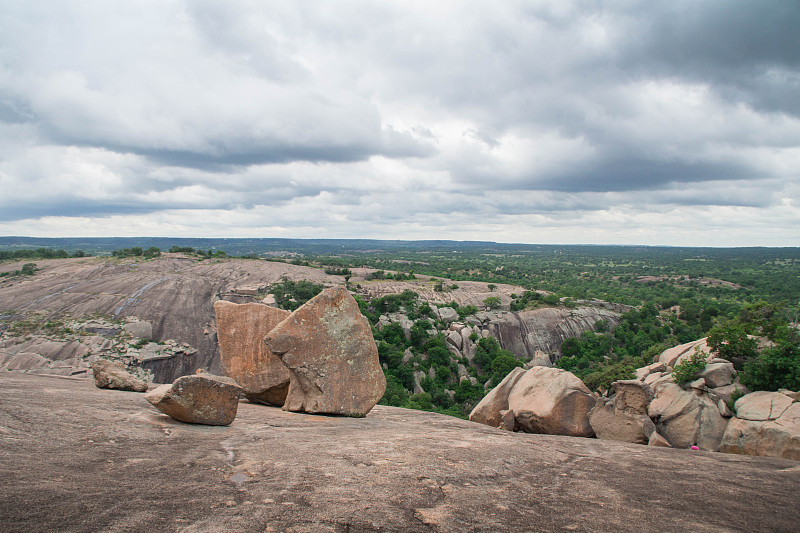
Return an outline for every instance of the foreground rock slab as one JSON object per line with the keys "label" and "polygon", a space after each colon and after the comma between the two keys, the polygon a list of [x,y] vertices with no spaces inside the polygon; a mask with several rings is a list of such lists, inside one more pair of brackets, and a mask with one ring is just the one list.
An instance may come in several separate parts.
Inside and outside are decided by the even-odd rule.
{"label": "foreground rock slab", "polygon": [[95,384],[98,388],[137,392],[144,392],[148,390],[148,384],[145,382],[136,378],[127,371],[126,367],[122,362],[103,359],[99,359],[92,364],[92,368]]}
{"label": "foreground rock slab", "polygon": [[278,356],[273,354],[264,343],[264,338],[277,324],[290,315],[289,311],[257,303],[238,304],[225,301],[216,301],[214,305],[215,316],[222,368],[225,375],[231,377],[242,387],[244,394],[249,400],[272,405],[283,406],[287,395],[290,381],[290,373]]}
{"label": "foreground rock slab", "polygon": [[163,385],[145,394],[145,399],[162,412],[179,421],[189,423],[211,425],[228,425],[235,419],[237,411],[241,389],[231,378],[201,372],[196,375],[180,377],[171,384]]}
{"label": "foreground rock slab", "polygon": [[274,328],[265,339],[266,345],[271,352],[279,356],[291,373],[290,384],[284,410],[358,416],[363,416],[375,406],[385,392],[386,382],[379,360],[377,349],[368,320],[361,314],[357,303],[347,290],[340,286],[325,290],[304,304]]}
{"label": "foreground rock slab", "polygon": [[[540,531],[613,531],[623,533],[649,531],[796,531],[800,516],[796,498],[800,491],[800,470],[796,461],[642,446],[609,441],[507,432],[440,415],[377,405],[365,418],[318,417],[242,402],[236,419],[228,428],[182,424],[142,407],[141,395],[129,392],[112,392],[95,388],[91,382],[6,373],[0,375],[0,525],[8,532],[164,531],[260,533],[266,531],[329,532]],[[720,494],[724,495],[724,512],[720,512]]]}

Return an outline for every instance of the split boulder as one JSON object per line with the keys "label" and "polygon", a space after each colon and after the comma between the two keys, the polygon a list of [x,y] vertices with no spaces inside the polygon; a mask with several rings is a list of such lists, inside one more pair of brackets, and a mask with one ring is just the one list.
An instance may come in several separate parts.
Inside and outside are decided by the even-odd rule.
{"label": "split boulder", "polygon": [[503,424],[503,411],[509,410],[509,395],[520,378],[526,371],[518,367],[513,369],[510,373],[479,402],[469,415],[469,420],[494,427],[507,426],[508,424]]}
{"label": "split boulder", "polygon": [[651,436],[655,431],[655,426],[647,415],[636,414],[615,408],[614,402],[597,402],[594,408],[590,411],[589,416],[590,424],[598,439],[613,440],[641,444],[648,444]]}
{"label": "split boulder", "polygon": [[334,287],[325,290],[304,304],[270,331],[265,340],[267,348],[279,357],[290,371],[290,383],[283,410],[356,416],[365,416],[384,394],[386,383],[369,323],[361,313],[355,300],[344,287]]}
{"label": "split boulder", "polygon": [[138,392],[144,392],[149,388],[147,383],[134,377],[127,371],[126,367],[122,362],[103,359],[98,359],[92,364],[92,368],[95,384],[99,388]]}
{"label": "split boulder", "polygon": [[671,446],[679,448],[688,448],[695,445],[704,450],[717,451],[728,421],[721,413],[715,402],[707,395],[684,390],[677,384],[667,381],[656,383],[654,398],[648,408],[648,414],[655,423],[659,434],[665,438]]}
{"label": "split boulder", "polygon": [[147,393],[144,398],[161,411],[174,419],[188,423],[211,425],[228,425],[234,420],[237,411],[241,387],[231,378],[201,372],[195,375],[180,377],[171,384],[163,385]]}
{"label": "split boulder", "polygon": [[235,380],[242,388],[244,395],[251,401],[280,406],[284,404],[288,392],[290,380],[290,372],[278,356],[272,353],[264,343],[264,338],[277,324],[290,315],[290,312],[258,303],[237,304],[221,300],[214,303],[221,362],[224,373]]}

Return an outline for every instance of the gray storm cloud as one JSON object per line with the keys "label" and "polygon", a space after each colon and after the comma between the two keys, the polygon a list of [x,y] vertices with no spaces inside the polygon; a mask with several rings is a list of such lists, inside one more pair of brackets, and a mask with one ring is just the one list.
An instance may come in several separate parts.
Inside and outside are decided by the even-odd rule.
{"label": "gray storm cloud", "polygon": [[[711,229],[691,232],[697,244],[797,244],[800,156],[800,5],[793,1],[625,2],[543,1],[490,4],[483,2],[339,2],[332,4],[175,1],[157,2],[6,2],[0,20],[0,234],[106,234],[111,220],[122,222],[118,230],[192,235],[199,231],[231,236],[435,237],[546,242],[625,242],[624,224],[637,224],[637,238],[663,239],[650,244],[685,243],[682,226],[664,227],[665,216],[691,216]],[[722,242],[716,229],[728,224],[738,228],[740,242]]]}

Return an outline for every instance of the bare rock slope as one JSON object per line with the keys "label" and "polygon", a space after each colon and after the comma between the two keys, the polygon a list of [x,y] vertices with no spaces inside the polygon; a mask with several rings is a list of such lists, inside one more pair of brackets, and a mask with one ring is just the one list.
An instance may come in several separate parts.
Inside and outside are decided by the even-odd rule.
{"label": "bare rock slope", "polygon": [[380,406],[361,419],[300,414],[242,401],[237,418],[229,427],[205,427],[178,423],[149,406],[139,393],[98,390],[90,382],[3,372],[0,377],[0,518],[5,530],[19,532],[58,531],[312,532],[547,531],[795,531],[800,515],[795,496],[800,492],[800,469],[794,461],[650,447],[592,439],[511,433],[441,415]]}

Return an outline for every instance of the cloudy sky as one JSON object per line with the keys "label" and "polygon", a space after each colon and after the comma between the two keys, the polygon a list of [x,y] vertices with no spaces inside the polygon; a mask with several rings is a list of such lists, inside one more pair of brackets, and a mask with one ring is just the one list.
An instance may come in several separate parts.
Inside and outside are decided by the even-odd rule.
{"label": "cloudy sky", "polygon": [[797,0],[545,1],[229,1],[129,0],[125,1],[5,0],[0,11],[0,235],[352,238],[490,240],[504,242],[734,246],[739,245],[800,246],[800,4]]}

